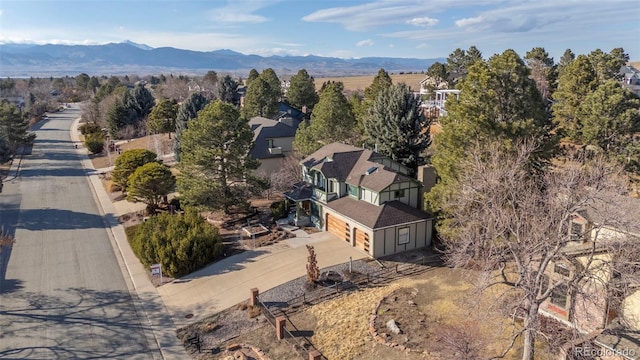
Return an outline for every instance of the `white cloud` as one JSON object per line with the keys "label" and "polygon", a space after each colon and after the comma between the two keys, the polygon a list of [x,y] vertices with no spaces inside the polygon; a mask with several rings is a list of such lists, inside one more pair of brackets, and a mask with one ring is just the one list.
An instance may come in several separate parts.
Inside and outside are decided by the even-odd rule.
{"label": "white cloud", "polygon": [[471,25],[475,25],[480,23],[484,20],[482,16],[478,16],[476,17],[466,18],[455,21],[455,25],[458,27],[466,27]]}
{"label": "white cloud", "polygon": [[421,49],[428,48],[431,47],[427,44],[425,43],[421,43],[416,46],[416,49]]}
{"label": "white cloud", "polygon": [[368,46],[372,46],[374,45],[374,41],[370,39],[365,39],[367,40],[363,40],[356,43],[356,47]]}
{"label": "white cloud", "polygon": [[345,7],[337,7],[319,10],[303,17],[302,20],[309,22],[319,22],[338,23],[342,25],[345,29],[353,31],[366,31],[381,26],[393,24],[405,24],[415,18],[417,8],[425,9],[425,2],[418,0],[381,0],[358,5]]}
{"label": "white cloud", "polygon": [[270,20],[266,17],[253,13],[263,8],[274,5],[277,1],[257,0],[247,0],[245,1],[228,1],[226,6],[210,10],[210,17],[214,24],[218,23],[231,24],[229,23],[245,24],[249,24],[266,22]]}
{"label": "white cloud", "polygon": [[407,21],[407,23],[413,25],[422,27],[431,26],[435,26],[439,21],[438,19],[426,17],[421,17],[419,18],[414,18]]}

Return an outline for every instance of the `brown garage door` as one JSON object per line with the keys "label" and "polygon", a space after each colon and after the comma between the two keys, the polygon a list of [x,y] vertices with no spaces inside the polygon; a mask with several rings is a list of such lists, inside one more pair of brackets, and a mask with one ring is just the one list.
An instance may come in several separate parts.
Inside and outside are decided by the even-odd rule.
{"label": "brown garage door", "polygon": [[366,252],[369,253],[369,235],[363,231],[359,229],[355,228],[355,245]]}
{"label": "brown garage door", "polygon": [[350,235],[349,225],[343,221],[342,221],[335,217],[330,214],[327,214],[327,231],[331,233],[348,242],[350,242],[350,238],[349,233]]}

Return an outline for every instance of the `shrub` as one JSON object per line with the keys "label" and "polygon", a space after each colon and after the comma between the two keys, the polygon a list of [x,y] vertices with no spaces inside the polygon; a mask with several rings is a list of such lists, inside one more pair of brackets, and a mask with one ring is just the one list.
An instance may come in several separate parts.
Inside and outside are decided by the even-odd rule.
{"label": "shrub", "polygon": [[134,236],[129,238],[132,249],[142,263],[148,266],[157,263],[162,264],[163,272],[172,277],[178,277],[186,275],[207,265],[219,257],[223,250],[222,240],[217,228],[205,221],[195,208],[186,208],[184,215],[174,215],[163,213],[152,217],[140,225]]}
{"label": "shrub", "polygon": [[104,138],[102,134],[100,133],[89,133],[85,138],[85,145],[90,152],[94,154],[97,154],[102,152],[104,148]]}
{"label": "shrub", "polygon": [[277,201],[271,204],[270,207],[271,213],[274,220],[277,220],[286,216],[287,212],[286,205],[286,201],[284,200],[280,200],[282,201]]}
{"label": "shrub", "polygon": [[134,149],[125,151],[116,159],[114,171],[112,173],[112,179],[114,183],[118,185],[125,191],[127,187],[129,178],[135,171],[139,167],[148,163],[155,161],[157,156],[155,153],[145,149]]}
{"label": "shrub", "polygon": [[85,123],[81,125],[80,124],[79,130],[81,134],[86,136],[86,135],[94,133],[101,133],[101,129],[99,125],[94,123]]}

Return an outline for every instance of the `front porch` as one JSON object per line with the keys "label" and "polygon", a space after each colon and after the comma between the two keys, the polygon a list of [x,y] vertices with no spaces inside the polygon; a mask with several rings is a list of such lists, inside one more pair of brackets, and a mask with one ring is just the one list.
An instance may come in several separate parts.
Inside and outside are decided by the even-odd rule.
{"label": "front porch", "polygon": [[305,182],[295,183],[292,190],[284,193],[284,195],[287,200],[287,208],[289,209],[288,218],[288,223],[295,226],[300,227],[314,226],[319,227],[319,214],[318,207],[313,201],[313,188],[311,184]]}

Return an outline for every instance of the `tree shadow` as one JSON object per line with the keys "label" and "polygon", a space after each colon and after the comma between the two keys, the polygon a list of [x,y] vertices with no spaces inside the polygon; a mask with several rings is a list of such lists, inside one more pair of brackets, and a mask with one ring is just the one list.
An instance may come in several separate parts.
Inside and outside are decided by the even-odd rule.
{"label": "tree shadow", "polygon": [[105,228],[107,224],[117,220],[113,214],[107,214],[103,217],[98,215],[79,212],[69,210],[49,208],[44,208],[40,209],[28,209],[20,211],[20,219],[19,226],[21,228],[33,231],[54,230],[69,230],[78,229]]}
{"label": "tree shadow", "polygon": [[[76,359],[145,359],[152,358],[151,349],[143,331],[150,330],[140,323],[132,304],[131,296],[127,291],[111,290],[98,290],[83,288],[55,289],[51,295],[28,292],[16,292],[3,296],[3,300],[0,304],[0,317],[3,331],[0,335],[0,358],[33,358],[44,359],[53,358]],[[161,310],[151,303],[146,305],[150,314]]]}

